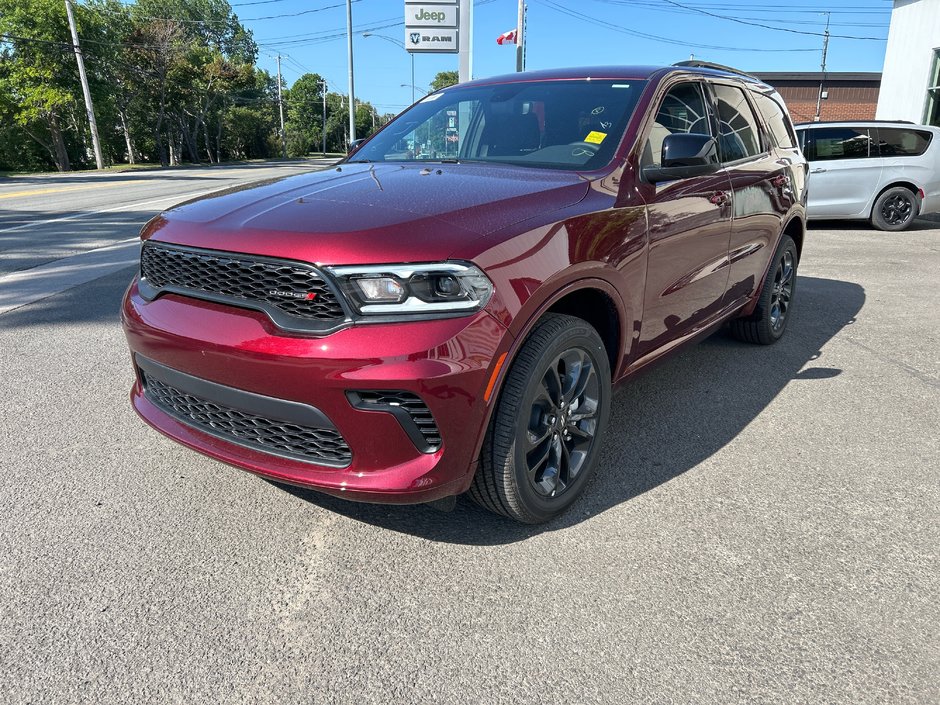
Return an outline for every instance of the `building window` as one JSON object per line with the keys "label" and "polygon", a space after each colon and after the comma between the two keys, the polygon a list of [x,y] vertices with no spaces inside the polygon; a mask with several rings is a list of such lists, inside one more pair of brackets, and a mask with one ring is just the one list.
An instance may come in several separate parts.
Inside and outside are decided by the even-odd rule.
{"label": "building window", "polygon": [[927,105],[925,113],[924,123],[928,125],[940,126],[940,48],[934,51],[927,92]]}

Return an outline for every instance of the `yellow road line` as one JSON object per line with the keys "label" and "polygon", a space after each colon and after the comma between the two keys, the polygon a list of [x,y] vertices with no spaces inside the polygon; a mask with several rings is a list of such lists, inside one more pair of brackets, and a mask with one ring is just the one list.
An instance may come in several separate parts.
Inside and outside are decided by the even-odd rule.
{"label": "yellow road line", "polygon": [[57,193],[95,189],[113,187],[125,187],[139,182],[120,181],[115,183],[97,184],[91,185],[50,188],[27,191],[22,191],[4,194],[0,194],[0,199],[6,199]]}

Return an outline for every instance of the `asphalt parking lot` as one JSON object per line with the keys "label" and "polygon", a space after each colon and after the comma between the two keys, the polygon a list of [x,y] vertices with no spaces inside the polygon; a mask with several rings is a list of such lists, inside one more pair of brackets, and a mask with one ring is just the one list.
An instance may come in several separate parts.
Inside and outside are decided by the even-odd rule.
{"label": "asphalt parking lot", "polygon": [[[133,376],[117,316],[119,300],[134,270],[119,263],[100,276],[0,314],[0,703],[935,703],[940,701],[940,322],[935,301],[940,285],[940,223],[920,219],[907,233],[887,234],[833,222],[811,227],[801,263],[794,317],[784,340],[769,348],[747,346],[720,332],[619,390],[599,474],[575,511],[544,527],[523,527],[490,515],[462,499],[449,515],[428,508],[359,505],[273,484],[180,448],[139,422],[126,400]],[[286,165],[165,175],[94,182],[62,177],[22,185],[0,180],[0,298],[14,274],[127,240],[155,210],[191,193],[302,168]]]}

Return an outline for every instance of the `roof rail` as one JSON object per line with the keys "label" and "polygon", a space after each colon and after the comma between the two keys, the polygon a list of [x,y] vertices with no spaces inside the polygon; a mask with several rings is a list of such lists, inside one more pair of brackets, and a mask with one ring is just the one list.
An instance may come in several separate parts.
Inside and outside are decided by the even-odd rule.
{"label": "roof rail", "polygon": [[764,82],[757,77],[735,68],[711,62],[696,60],[689,60],[674,63],[673,66],[678,67],[699,68],[703,68],[727,72],[749,78],[762,83]]}
{"label": "roof rail", "polygon": [[862,123],[891,124],[903,124],[923,126],[930,126],[928,125],[921,125],[912,121],[906,120],[873,120],[838,120],[816,121],[804,121],[793,124],[795,126],[809,125],[844,124],[858,124]]}

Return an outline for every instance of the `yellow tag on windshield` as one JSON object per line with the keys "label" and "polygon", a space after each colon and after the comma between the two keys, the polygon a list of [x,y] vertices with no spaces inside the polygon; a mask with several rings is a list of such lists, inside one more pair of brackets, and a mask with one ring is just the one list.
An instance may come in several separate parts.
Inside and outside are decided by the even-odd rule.
{"label": "yellow tag on windshield", "polygon": [[600,144],[604,141],[607,136],[607,133],[596,131],[591,131],[584,139],[585,142],[595,144]]}

